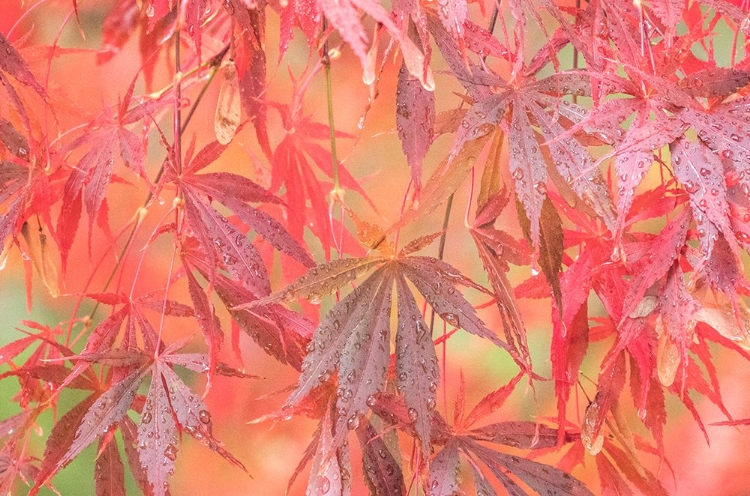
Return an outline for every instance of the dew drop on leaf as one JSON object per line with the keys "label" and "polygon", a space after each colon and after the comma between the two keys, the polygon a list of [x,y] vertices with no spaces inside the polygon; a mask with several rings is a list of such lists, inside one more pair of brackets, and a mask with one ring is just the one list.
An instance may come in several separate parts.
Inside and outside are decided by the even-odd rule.
{"label": "dew drop on leaf", "polygon": [[169,444],[165,449],[164,454],[164,456],[168,459],[172,461],[175,461],[177,457],[177,449],[173,444]]}
{"label": "dew drop on leaf", "polygon": [[684,183],[685,190],[689,193],[692,194],[696,192],[699,188],[699,186],[693,181],[689,180]]}
{"label": "dew drop on leaf", "polygon": [[321,494],[325,494],[329,492],[331,485],[330,481],[327,476],[322,475],[318,477],[317,484],[317,491]]}
{"label": "dew drop on leaf", "polygon": [[144,424],[149,424],[152,420],[152,414],[148,411],[144,413],[141,419],[141,423]]}
{"label": "dew drop on leaf", "polygon": [[411,421],[416,421],[418,417],[418,413],[416,409],[412,408],[409,408],[408,411],[408,415]]}
{"label": "dew drop on leaf", "polygon": [[360,420],[359,421],[359,416],[358,414],[354,414],[348,419],[347,424],[347,428],[350,430],[358,429]]}
{"label": "dew drop on leaf", "polygon": [[210,413],[206,410],[200,410],[198,415],[201,422],[205,424],[209,424],[211,421],[211,417]]}
{"label": "dew drop on leaf", "polygon": [[456,314],[448,312],[444,313],[439,316],[448,324],[454,327],[460,327],[460,323],[459,318]]}

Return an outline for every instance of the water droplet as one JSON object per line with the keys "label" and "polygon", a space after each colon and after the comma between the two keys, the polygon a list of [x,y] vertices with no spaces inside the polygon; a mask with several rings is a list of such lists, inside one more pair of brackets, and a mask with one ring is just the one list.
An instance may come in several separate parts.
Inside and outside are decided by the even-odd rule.
{"label": "water droplet", "polygon": [[369,395],[366,400],[366,402],[367,406],[371,408],[375,406],[377,402],[377,400],[375,396],[373,395]]}
{"label": "water droplet", "polygon": [[512,173],[513,178],[519,181],[523,179],[524,175],[524,171],[520,168],[516,168]]}
{"label": "water droplet", "polygon": [[415,421],[418,417],[418,413],[416,409],[412,408],[409,408],[408,411],[408,415],[411,421]]}
{"label": "water droplet", "polygon": [[355,414],[348,419],[347,423],[347,427],[349,430],[353,430],[358,428],[359,424],[359,415]]}
{"label": "water droplet", "polygon": [[177,449],[173,444],[169,444],[165,449],[164,454],[165,457],[171,461],[175,461],[177,457]]}
{"label": "water droplet", "polygon": [[152,416],[151,412],[147,411],[143,414],[143,415],[141,419],[141,424],[149,424],[152,420]]}
{"label": "water droplet", "polygon": [[199,416],[199,420],[204,424],[209,424],[211,421],[211,413],[206,410],[200,410],[198,416]]}
{"label": "water droplet", "polygon": [[440,314],[440,316],[447,324],[452,326],[455,327],[460,327],[460,323],[459,318],[456,314],[449,312],[445,312],[447,313]]}
{"label": "water droplet", "polygon": [[321,494],[325,494],[329,492],[331,485],[330,480],[324,475],[319,475],[317,481],[317,491]]}
{"label": "water droplet", "polygon": [[701,176],[706,177],[710,175],[711,173],[710,169],[706,168],[701,168],[700,171]]}
{"label": "water droplet", "polygon": [[151,3],[149,3],[146,8],[146,10],[145,12],[147,17],[152,18],[155,14],[155,9],[153,4]]}
{"label": "water droplet", "polygon": [[690,194],[692,194],[699,190],[699,186],[694,181],[688,180],[689,181],[685,181],[684,186],[686,191]]}

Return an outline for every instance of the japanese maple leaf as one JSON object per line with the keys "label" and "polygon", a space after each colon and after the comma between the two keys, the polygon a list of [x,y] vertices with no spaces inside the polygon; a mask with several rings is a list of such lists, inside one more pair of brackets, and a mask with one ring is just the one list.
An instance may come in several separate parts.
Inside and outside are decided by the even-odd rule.
{"label": "japanese maple leaf", "polygon": [[711,255],[718,232],[722,233],[733,249],[737,257],[739,257],[739,247],[734,236],[734,232],[729,221],[729,208],[726,198],[726,182],[722,163],[720,159],[705,146],[700,143],[693,143],[682,137],[671,147],[675,176],[682,184],[690,196],[690,202],[697,225],[703,254],[706,259]]}
{"label": "japanese maple leaf", "polygon": [[[173,369],[173,365],[180,365],[196,372],[204,372],[207,368],[206,356],[194,354],[175,354],[174,346],[150,357],[138,350],[122,353],[104,353],[96,357],[97,361],[121,366],[127,363],[130,373],[99,394],[89,396],[71,410],[60,421],[50,437],[48,448],[50,456],[45,458],[51,466],[41,472],[32,491],[32,495],[85,448],[97,439],[103,439],[114,427],[130,421],[126,416],[127,411],[132,408],[140,385],[149,375],[151,380],[137,431],[138,459],[154,494],[166,494],[168,490],[168,478],[173,471],[180,441],[180,433],[186,432],[243,470],[244,466],[222,448],[214,438],[211,431],[211,416],[199,395],[189,389]],[[78,357],[85,360],[92,359],[84,354]]]}
{"label": "japanese maple leaf", "polygon": [[[333,177],[332,159],[330,152],[318,142],[330,140],[329,127],[313,121],[312,116],[303,114],[301,104],[303,95],[296,92],[292,105],[272,104],[280,113],[286,134],[273,153],[273,164],[270,191],[279,191],[283,186],[285,190],[282,197],[285,201],[287,209],[287,230],[299,243],[303,241],[305,226],[309,227],[323,245],[324,253],[329,256],[332,238],[327,196],[331,188],[328,184],[320,181],[312,165],[328,177]],[[343,164],[339,163],[338,172],[342,187],[355,191],[371,203],[358,181],[353,178]],[[345,133],[336,132],[337,137],[353,137]]]}
{"label": "japanese maple leaf", "polygon": [[407,278],[442,319],[448,324],[489,340],[509,352],[523,368],[523,362],[511,348],[484,325],[472,307],[456,289],[455,283],[477,287],[447,263],[431,257],[410,256],[412,252],[425,247],[436,236],[428,236],[413,241],[396,255],[337,260],[312,268],[308,273],[286,288],[268,297],[240,307],[250,309],[267,304],[298,297],[317,299],[341,287],[366,271],[375,268],[374,272],[353,291],[336,304],[322,320],[309,344],[298,385],[287,401],[286,408],[292,408],[305,398],[313,389],[328,381],[335,372],[338,376],[334,445],[341,446],[349,429],[357,429],[362,417],[383,389],[390,359],[390,318],[394,284],[398,303],[396,339],[396,386],[408,406],[409,420],[414,426],[424,454],[429,453],[430,437],[430,421],[436,402],[435,394],[439,379],[438,365],[429,329],[407,283]]}
{"label": "japanese maple leaf", "polygon": [[435,115],[435,101],[434,92],[426,90],[418,80],[407,71],[405,64],[399,70],[397,91],[396,114],[396,119],[398,134],[401,141],[403,150],[412,173],[412,180],[417,196],[421,187],[422,164],[433,138]]}
{"label": "japanese maple leaf", "polygon": [[240,96],[243,108],[251,119],[255,128],[258,141],[264,153],[270,158],[271,154],[266,121],[267,104],[263,98],[266,88],[266,56],[264,48],[265,42],[265,17],[263,8],[248,9],[242,0],[226,0],[223,5],[226,12],[230,15],[234,22],[231,34],[234,50],[233,55],[236,65],[239,82]]}
{"label": "japanese maple leaf", "polygon": [[[583,484],[565,471],[519,456],[506,453],[501,448],[506,447],[542,452],[558,446],[558,430],[529,421],[505,421],[474,428],[473,424],[501,406],[520,379],[520,374],[514,380],[485,396],[466,417],[457,419],[455,426],[449,426],[439,413],[433,413],[431,429],[433,443],[443,448],[431,458],[424,488],[427,494],[454,494],[460,490],[460,460],[462,456],[472,461],[472,473],[477,490],[487,490],[489,494],[494,494],[492,477],[511,494],[527,494],[516,481],[521,481],[533,490],[541,494],[592,494]],[[373,407],[374,412],[390,424],[408,425],[408,410],[399,397],[384,394],[379,396]],[[576,433],[566,431],[561,444],[577,443],[579,437]],[[480,470],[478,460],[492,476]],[[464,404],[460,403],[456,408],[463,410]],[[378,490],[386,490],[381,485]]]}
{"label": "japanese maple leaf", "polygon": [[497,305],[502,317],[507,342],[516,349],[518,355],[522,357],[529,366],[531,362],[526,335],[526,329],[511,285],[506,274],[509,269],[508,263],[522,264],[525,258],[520,246],[509,234],[494,227],[495,220],[505,207],[509,198],[505,189],[490,198],[478,213],[470,231],[478,250],[483,266],[495,295]]}
{"label": "japanese maple leaf", "polygon": [[[591,95],[591,84],[589,78],[581,73],[558,73],[538,81],[528,79],[515,83],[515,88],[509,88],[503,79],[479,67],[470,71],[459,60],[457,47],[431,18],[430,27],[452,70],[475,101],[462,120],[458,130],[452,156],[456,156],[467,143],[489,134],[494,127],[506,122],[509,127],[510,160],[509,165],[517,197],[522,203],[529,219],[532,244],[537,257],[540,244],[540,218],[547,189],[548,167],[553,167],[589,208],[593,209],[613,233],[615,225],[614,207],[608,188],[587,149],[574,137],[568,134],[567,130],[586,116],[586,110],[568,101],[560,101],[560,96],[566,94]],[[543,146],[548,150],[545,156]]]}
{"label": "japanese maple leaf", "polygon": [[33,89],[41,98],[46,98],[46,91],[38,81],[30,69],[26,61],[9,40],[0,32],[0,81],[8,95],[10,101],[22,116],[28,128],[28,116],[21,99],[6,75],[10,75],[15,80]]}
{"label": "japanese maple leaf", "polygon": [[217,159],[227,147],[215,141],[205,147],[193,157],[189,157],[185,171],[174,179],[181,187],[184,197],[189,221],[195,236],[208,251],[210,259],[220,263],[240,282],[253,290],[258,298],[267,295],[270,290],[262,259],[256,248],[237,228],[232,225],[210,204],[215,200],[231,210],[239,221],[253,229],[278,249],[308,267],[314,264],[310,256],[280,222],[261,210],[253,207],[248,203],[280,203],[279,199],[247,178],[233,173],[219,172],[198,174],[198,172]]}
{"label": "japanese maple leaf", "polygon": [[[287,363],[299,371],[302,364],[306,345],[311,338],[314,326],[308,319],[278,304],[274,304],[242,311],[234,308],[258,298],[251,289],[239,284],[235,280],[216,271],[215,267],[206,258],[197,243],[184,244],[187,266],[198,270],[205,279],[212,280],[214,290],[238,326],[254,340],[264,352],[272,356],[282,363]],[[211,330],[213,320],[205,319],[207,324]],[[200,292],[205,296],[197,295],[202,299],[207,296],[204,290]]]}
{"label": "japanese maple leaf", "polygon": [[148,179],[145,168],[145,149],[142,139],[124,127],[128,122],[128,108],[131,102],[133,87],[132,83],[124,99],[120,102],[117,115],[112,115],[110,109],[105,109],[104,113],[91,124],[85,133],[68,145],[67,152],[80,148],[86,149],[85,153],[72,169],[65,184],[62,199],[62,205],[57,225],[58,239],[64,271],[67,265],[67,258],[78,228],[82,203],[85,207],[89,218],[89,253],[91,249],[91,236],[94,224],[106,210],[106,194],[114,169],[116,152],[125,164],[148,183]]}

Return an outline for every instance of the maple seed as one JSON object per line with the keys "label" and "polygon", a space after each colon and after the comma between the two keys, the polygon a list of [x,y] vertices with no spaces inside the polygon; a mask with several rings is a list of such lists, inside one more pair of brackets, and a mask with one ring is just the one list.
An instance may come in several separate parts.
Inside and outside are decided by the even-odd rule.
{"label": "maple seed", "polygon": [[222,145],[226,145],[230,143],[233,138],[240,123],[241,113],[239,84],[236,66],[233,60],[229,60],[223,64],[221,69],[222,77],[214,124],[216,137],[217,141]]}

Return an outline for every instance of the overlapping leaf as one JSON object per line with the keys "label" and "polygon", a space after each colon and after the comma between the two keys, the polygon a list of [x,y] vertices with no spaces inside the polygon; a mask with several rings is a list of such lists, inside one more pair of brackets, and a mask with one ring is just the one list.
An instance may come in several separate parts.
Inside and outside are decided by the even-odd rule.
{"label": "overlapping leaf", "polygon": [[361,416],[375,403],[378,393],[383,391],[390,354],[390,319],[392,291],[395,283],[398,306],[398,329],[396,337],[396,386],[407,402],[408,418],[421,442],[425,455],[430,445],[430,419],[436,403],[435,392],[439,381],[437,361],[429,330],[405,279],[411,282],[446,323],[487,339],[509,352],[520,363],[519,357],[478,318],[473,308],[458,291],[454,285],[468,282],[462,275],[445,262],[430,257],[400,256],[395,259],[360,259],[335,261],[314,268],[296,282],[277,293],[245,306],[249,309],[294,297],[320,297],[339,288],[354,278],[358,273],[378,263],[382,264],[360,285],[340,301],[325,315],[308,346],[297,388],[287,400],[287,408],[294,407],[314,389],[338,373],[338,384],[335,425],[335,442],[338,447],[343,442],[347,429],[358,428]]}

